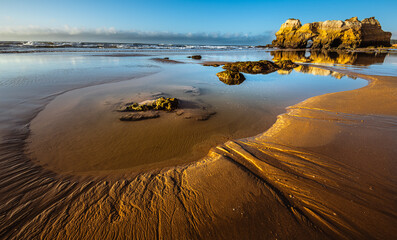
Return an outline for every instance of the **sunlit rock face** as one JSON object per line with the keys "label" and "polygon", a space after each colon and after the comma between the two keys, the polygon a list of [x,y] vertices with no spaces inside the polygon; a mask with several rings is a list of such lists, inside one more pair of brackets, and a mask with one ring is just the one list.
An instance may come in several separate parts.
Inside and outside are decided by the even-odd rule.
{"label": "sunlit rock face", "polygon": [[357,17],[353,17],[344,21],[338,20],[329,20],[322,22],[309,23],[302,25],[299,19],[289,19],[284,23],[276,34],[276,39],[272,43],[274,47],[285,48],[304,48],[309,47],[314,49],[325,48],[325,49],[336,48],[342,49],[349,48],[367,47],[372,46],[376,47],[381,46],[390,46],[391,33],[382,30],[379,21],[372,17],[359,21]]}

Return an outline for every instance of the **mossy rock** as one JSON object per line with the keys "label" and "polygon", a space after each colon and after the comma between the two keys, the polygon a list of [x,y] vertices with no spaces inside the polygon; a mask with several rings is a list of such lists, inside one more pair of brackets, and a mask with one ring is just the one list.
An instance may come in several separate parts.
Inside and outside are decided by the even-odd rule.
{"label": "mossy rock", "polygon": [[149,103],[142,104],[134,103],[128,105],[120,110],[120,111],[127,112],[136,112],[143,111],[156,110],[160,110],[171,111],[177,109],[178,107],[179,102],[177,98],[167,98],[161,97]]}
{"label": "mossy rock", "polygon": [[270,73],[276,71],[280,69],[280,67],[274,63],[270,61],[264,60],[260,60],[262,61],[250,61],[242,62],[228,63],[223,66],[224,69],[229,70],[235,72],[241,72],[253,74],[257,74],[260,73],[265,74]]}
{"label": "mossy rock", "polygon": [[229,85],[238,85],[242,83],[245,79],[244,75],[239,72],[235,71],[225,70],[227,71],[223,71],[216,74],[218,76],[219,80]]}
{"label": "mossy rock", "polygon": [[188,58],[191,58],[197,60],[199,60],[203,57],[200,55],[195,55],[191,56],[188,56]]}
{"label": "mossy rock", "polygon": [[281,68],[279,69],[285,70],[289,70],[297,67],[299,66],[290,60],[282,60],[280,61],[276,61],[275,64]]}
{"label": "mossy rock", "polygon": [[161,97],[156,100],[155,103],[154,109],[158,110],[162,110],[171,111],[175,109],[177,109],[178,105],[178,99],[174,98],[167,98]]}

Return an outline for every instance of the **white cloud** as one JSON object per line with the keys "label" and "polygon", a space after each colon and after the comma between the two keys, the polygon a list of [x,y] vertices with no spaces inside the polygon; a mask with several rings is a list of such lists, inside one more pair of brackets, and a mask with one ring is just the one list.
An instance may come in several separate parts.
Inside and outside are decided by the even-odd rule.
{"label": "white cloud", "polygon": [[227,44],[265,44],[270,42],[274,35],[272,32],[267,32],[257,35],[252,35],[244,33],[222,33],[218,32],[208,33],[185,33],[138,31],[134,30],[118,30],[113,27],[105,27],[94,29],[92,29],[73,27],[66,25],[62,27],[54,28],[43,27],[32,25],[27,26],[11,27],[0,26],[0,40],[30,40],[45,41],[49,40],[56,41],[103,41],[126,42],[180,43]]}

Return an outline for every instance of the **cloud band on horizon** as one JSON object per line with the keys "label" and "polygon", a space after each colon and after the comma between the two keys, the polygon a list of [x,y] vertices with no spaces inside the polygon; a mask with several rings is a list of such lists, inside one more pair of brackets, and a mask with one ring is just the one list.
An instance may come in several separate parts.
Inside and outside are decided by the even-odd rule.
{"label": "cloud band on horizon", "polygon": [[271,42],[274,37],[274,32],[269,31],[258,35],[254,35],[239,33],[184,33],[162,32],[148,32],[132,30],[118,30],[112,27],[108,28],[103,28],[91,29],[71,27],[67,25],[59,28],[47,28],[29,25],[31,26],[9,27],[0,27],[0,41],[70,41],[123,42],[161,43],[190,44],[230,44],[253,45],[263,45]]}

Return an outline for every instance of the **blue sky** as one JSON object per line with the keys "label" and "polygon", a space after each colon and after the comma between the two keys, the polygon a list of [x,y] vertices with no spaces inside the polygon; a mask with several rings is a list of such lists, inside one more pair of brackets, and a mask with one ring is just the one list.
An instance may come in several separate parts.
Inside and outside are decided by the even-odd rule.
{"label": "blue sky", "polygon": [[0,0],[0,40],[37,40],[104,41],[127,42],[161,42],[217,44],[262,44],[269,43],[280,26],[287,18],[299,18],[302,23],[332,19],[344,20],[353,16],[357,16],[361,19],[374,16],[380,21],[384,30],[393,32],[397,37],[397,1],[388,0],[384,1],[342,1],[338,0],[330,1],[309,1],[271,0],[222,1],[194,0],[189,1],[163,0],[118,0],[109,1],[99,0],[70,0],[66,1],[60,0]]}

